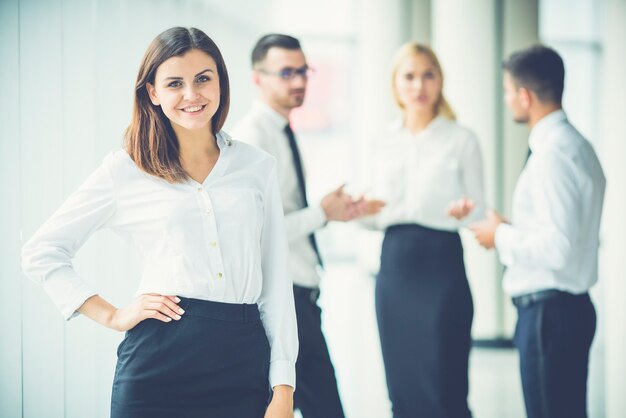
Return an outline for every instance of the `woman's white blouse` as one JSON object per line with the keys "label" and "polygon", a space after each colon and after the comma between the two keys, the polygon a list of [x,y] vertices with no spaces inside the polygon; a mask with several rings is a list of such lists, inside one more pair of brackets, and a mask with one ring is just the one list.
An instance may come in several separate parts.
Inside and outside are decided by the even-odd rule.
{"label": "woman's white blouse", "polygon": [[271,348],[270,385],[286,384],[295,387],[295,364],[298,347],[292,284],[288,278],[287,265],[288,250],[281,199],[276,172],[276,160],[268,154],[247,144],[232,140],[227,134],[221,132],[216,136],[221,155],[209,176],[201,184],[192,180],[179,184],[172,184],[141,171],[124,150],[107,155],[103,162],[24,246],[22,253],[23,270],[27,276],[41,284],[67,319],[72,318],[87,298],[97,294],[73,269],[72,258],[89,236],[99,229],[108,228],[128,238],[146,259],[137,294],[152,293],[180,296],[227,303],[249,304],[258,303],[261,316]]}
{"label": "woman's white blouse", "polygon": [[[427,128],[414,135],[399,121],[392,126],[388,134],[380,137],[376,142],[370,183],[372,196],[384,200],[387,204],[379,214],[364,221],[366,225],[379,229],[384,229],[395,224],[415,223],[435,229],[453,231],[473,220],[481,218],[484,213],[483,174],[481,153],[477,139],[472,132],[453,121],[439,116],[430,123]],[[477,208],[467,217],[461,221],[447,215],[447,209],[450,202],[463,197],[473,198]]]}

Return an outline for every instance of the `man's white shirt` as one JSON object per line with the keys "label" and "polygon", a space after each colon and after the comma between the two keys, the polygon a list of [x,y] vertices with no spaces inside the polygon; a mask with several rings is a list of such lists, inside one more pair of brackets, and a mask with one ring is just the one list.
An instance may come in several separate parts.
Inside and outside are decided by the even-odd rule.
{"label": "man's white shirt", "polygon": [[317,271],[317,257],[309,239],[309,235],[318,229],[324,226],[327,220],[324,212],[319,203],[314,203],[304,208],[304,198],[299,188],[292,152],[284,129],[289,121],[267,105],[259,101],[255,101],[250,111],[239,121],[231,132],[234,138],[249,143],[262,149],[275,157],[277,161],[277,170],[285,217],[285,222],[289,244],[290,253],[289,258],[289,271],[294,284],[311,288],[319,287],[320,277]]}
{"label": "man's white shirt", "polygon": [[511,224],[501,224],[496,230],[495,243],[501,262],[507,266],[504,278],[504,289],[511,297],[547,289],[555,289],[577,294],[584,293],[597,281],[598,265],[599,230],[606,182],[600,163],[591,145],[568,121],[566,115],[561,109],[541,119],[530,132],[529,145],[532,153],[520,176],[514,193]]}

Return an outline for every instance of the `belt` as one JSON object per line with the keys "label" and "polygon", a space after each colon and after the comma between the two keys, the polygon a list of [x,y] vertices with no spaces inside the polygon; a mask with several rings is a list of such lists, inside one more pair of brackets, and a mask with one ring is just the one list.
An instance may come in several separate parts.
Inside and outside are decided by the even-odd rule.
{"label": "belt", "polygon": [[293,289],[294,297],[303,297],[308,299],[312,303],[316,303],[319,297],[320,292],[319,288],[311,288],[295,285],[293,285]]}
{"label": "belt", "polygon": [[574,296],[573,294],[566,292],[561,291],[554,289],[548,289],[517,296],[512,298],[512,302],[516,307],[521,308],[540,302],[565,296]]}

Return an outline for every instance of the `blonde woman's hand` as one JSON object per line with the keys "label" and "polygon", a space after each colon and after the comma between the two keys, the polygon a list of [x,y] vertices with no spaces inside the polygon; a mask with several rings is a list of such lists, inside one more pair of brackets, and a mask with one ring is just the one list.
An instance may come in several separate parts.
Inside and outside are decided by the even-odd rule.
{"label": "blonde woman's hand", "polygon": [[156,294],[143,294],[136,299],[131,305],[123,308],[116,309],[112,316],[111,320],[110,327],[119,331],[126,331],[132,329],[140,322],[147,319],[156,319],[165,322],[169,322],[173,320],[180,320],[185,311],[176,304],[181,300],[175,296],[167,296]]}
{"label": "blonde woman's hand", "polygon": [[446,211],[448,215],[460,220],[464,218],[474,209],[475,205],[474,201],[465,197],[450,202]]}
{"label": "blonde woman's hand", "polygon": [[286,385],[279,385],[274,387],[274,392],[270,403],[266,411],[264,418],[294,418],[293,405],[293,387]]}

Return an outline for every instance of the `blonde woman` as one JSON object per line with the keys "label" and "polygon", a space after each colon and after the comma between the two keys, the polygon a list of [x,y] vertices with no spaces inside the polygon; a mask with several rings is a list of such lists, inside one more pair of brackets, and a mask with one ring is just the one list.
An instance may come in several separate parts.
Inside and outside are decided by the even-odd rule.
{"label": "blonde woman", "polygon": [[373,188],[377,196],[387,204],[380,214],[368,220],[369,224],[385,231],[376,290],[376,309],[388,387],[394,417],[465,418],[472,416],[467,404],[468,384],[468,362],[473,306],[463,260],[463,251],[458,229],[472,219],[478,219],[483,198],[482,161],[477,139],[471,132],[456,122],[454,113],[443,96],[443,73],[437,57],[428,46],[408,42],[396,52],[392,74],[392,91],[403,117],[377,143]]}

